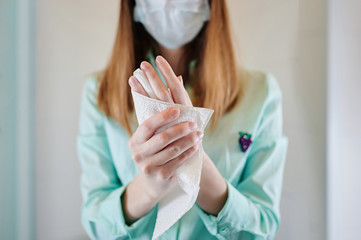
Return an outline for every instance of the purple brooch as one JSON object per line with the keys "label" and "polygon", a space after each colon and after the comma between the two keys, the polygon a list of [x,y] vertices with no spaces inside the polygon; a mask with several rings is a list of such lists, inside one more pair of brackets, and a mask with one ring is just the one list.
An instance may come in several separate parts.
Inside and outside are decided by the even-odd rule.
{"label": "purple brooch", "polygon": [[251,136],[252,135],[247,133],[241,132],[239,132],[240,137],[239,140],[240,147],[242,151],[242,152],[246,152],[247,150],[250,146],[252,142]]}

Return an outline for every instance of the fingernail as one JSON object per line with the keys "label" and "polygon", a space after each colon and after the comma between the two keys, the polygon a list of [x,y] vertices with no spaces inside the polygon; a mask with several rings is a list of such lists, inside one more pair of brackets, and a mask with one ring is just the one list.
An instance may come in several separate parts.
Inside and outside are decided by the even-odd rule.
{"label": "fingernail", "polygon": [[177,77],[180,83],[183,84],[183,79],[181,75]]}
{"label": "fingernail", "polygon": [[160,64],[162,64],[166,61],[165,60],[162,56],[158,55],[156,59],[156,62]]}
{"label": "fingernail", "polygon": [[200,139],[204,138],[203,137],[203,132],[199,131],[197,133],[197,137]]}
{"label": "fingernail", "polygon": [[148,69],[147,63],[144,61],[143,61],[140,66],[141,69],[145,71]]}
{"label": "fingernail", "polygon": [[179,109],[177,108],[172,108],[171,112],[170,113],[173,118],[177,117],[179,113]]}
{"label": "fingernail", "polygon": [[196,130],[196,126],[194,122],[190,122],[189,124],[191,131],[192,131]]}
{"label": "fingernail", "polygon": [[129,84],[132,86],[130,87],[135,87],[135,81],[133,77],[130,77],[129,82]]}

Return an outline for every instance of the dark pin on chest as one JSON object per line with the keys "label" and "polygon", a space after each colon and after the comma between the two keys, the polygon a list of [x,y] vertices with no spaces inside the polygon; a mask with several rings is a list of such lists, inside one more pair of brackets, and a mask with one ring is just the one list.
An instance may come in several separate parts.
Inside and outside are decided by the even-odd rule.
{"label": "dark pin on chest", "polygon": [[239,132],[240,137],[239,140],[240,147],[242,152],[246,152],[247,150],[250,146],[252,142],[252,139],[251,134],[250,134],[243,132]]}

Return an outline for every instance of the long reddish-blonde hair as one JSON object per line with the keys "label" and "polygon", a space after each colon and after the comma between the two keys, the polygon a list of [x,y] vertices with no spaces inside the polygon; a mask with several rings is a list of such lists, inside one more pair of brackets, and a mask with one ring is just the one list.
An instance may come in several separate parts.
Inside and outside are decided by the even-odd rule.
{"label": "long reddish-blonde hair", "polygon": [[[202,29],[192,42],[188,43],[185,47],[185,52],[182,59],[186,67],[192,60],[196,60],[195,68],[192,73],[186,72],[183,76],[184,82],[188,82],[194,91],[193,105],[214,109],[214,112],[211,123],[211,130],[214,130],[223,114],[231,110],[242,95],[242,88],[241,83],[243,72],[238,70],[233,48],[227,7],[225,0],[209,0],[210,4],[210,20],[204,24]],[[98,97],[98,108],[125,128],[128,134],[132,134],[131,130],[130,115],[134,110],[133,102],[130,88],[128,84],[128,80],[132,73],[140,64],[145,58],[150,48],[155,54],[159,54],[159,45],[147,32],[141,23],[133,22],[133,9],[135,5],[135,0],[121,0],[120,7],[120,12],[116,37],[110,61],[103,73],[99,78],[100,83]]]}

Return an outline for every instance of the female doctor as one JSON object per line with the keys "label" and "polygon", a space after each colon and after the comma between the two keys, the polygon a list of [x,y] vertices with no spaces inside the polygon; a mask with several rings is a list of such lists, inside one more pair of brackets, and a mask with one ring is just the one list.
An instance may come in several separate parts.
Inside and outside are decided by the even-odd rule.
{"label": "female doctor", "polygon": [[[278,228],[280,219],[279,210],[284,164],[288,140],[282,135],[282,118],[281,93],[276,80],[272,75],[237,67],[233,50],[226,0],[121,0],[117,33],[111,58],[105,70],[88,78],[83,89],[78,140],[78,153],[82,169],[81,188],[83,197],[82,214],[82,223],[88,235],[93,239],[150,239],[154,230],[157,202],[177,185],[176,170],[190,159],[201,147],[203,154],[203,162],[199,194],[195,205],[158,239],[273,239]],[[177,119],[180,113],[179,108],[169,108],[149,118],[137,127],[131,90],[148,96],[137,78],[129,76],[139,66],[143,70],[158,100],[191,106],[197,106],[215,109],[210,125],[204,132],[196,131],[193,122],[182,122],[154,135],[157,129]]]}

